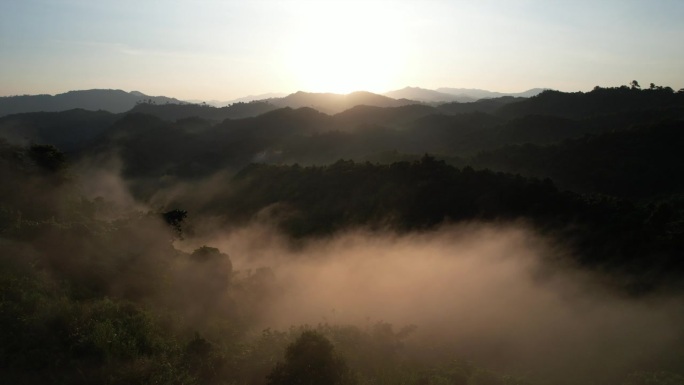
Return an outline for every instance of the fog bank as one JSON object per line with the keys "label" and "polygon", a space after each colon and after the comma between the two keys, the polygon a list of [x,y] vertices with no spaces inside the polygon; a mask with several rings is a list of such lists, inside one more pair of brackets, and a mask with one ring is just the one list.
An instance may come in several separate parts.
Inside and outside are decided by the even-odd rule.
{"label": "fog bank", "polygon": [[501,226],[472,224],[444,227],[437,231],[400,235],[389,233],[348,232],[330,239],[309,241],[294,246],[267,227],[253,226],[222,236],[179,243],[179,247],[194,247],[193,242],[212,244],[229,253],[239,276],[261,267],[270,267],[275,275],[272,290],[258,302],[258,328],[286,328],[291,325],[324,323],[349,324],[367,327],[380,320],[399,326],[414,324],[418,329],[406,342],[407,350],[431,347],[501,370],[532,374],[558,383],[611,378],[641,369],[653,369],[652,364],[675,363],[682,353],[681,326],[684,322],[684,307],[680,298],[629,298],[607,290],[591,274],[552,264],[563,251],[521,224]]}

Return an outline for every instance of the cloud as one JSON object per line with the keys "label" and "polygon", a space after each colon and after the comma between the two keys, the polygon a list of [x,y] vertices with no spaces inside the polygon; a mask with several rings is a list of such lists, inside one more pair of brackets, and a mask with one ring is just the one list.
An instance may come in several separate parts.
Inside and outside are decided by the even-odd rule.
{"label": "cloud", "polygon": [[564,381],[609,380],[641,368],[650,369],[654,359],[681,355],[681,325],[684,321],[684,308],[681,299],[660,297],[635,299],[607,290],[597,276],[551,263],[562,252],[552,242],[519,225],[498,226],[471,224],[446,227],[434,232],[406,234],[351,232],[330,239],[309,241],[294,245],[269,230],[268,226],[257,225],[214,239],[213,243],[230,254],[236,269],[244,270],[267,266],[272,267],[275,277],[269,296],[258,299],[256,328],[286,328],[292,325],[322,323],[366,325],[370,322],[384,321],[400,326],[415,324],[419,328],[407,345],[412,349],[439,348],[453,355],[473,359],[476,363],[506,371],[530,372],[539,377],[560,383]]}

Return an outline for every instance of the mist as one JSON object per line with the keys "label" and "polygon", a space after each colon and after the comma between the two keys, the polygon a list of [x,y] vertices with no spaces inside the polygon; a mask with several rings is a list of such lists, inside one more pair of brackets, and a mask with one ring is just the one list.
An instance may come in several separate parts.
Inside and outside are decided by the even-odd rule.
{"label": "mist", "polygon": [[[683,354],[684,301],[675,295],[630,296],[609,286],[606,276],[571,265],[571,252],[559,240],[541,235],[525,221],[493,223],[477,222],[445,225],[433,230],[398,233],[390,230],[350,229],[329,237],[294,240],[279,230],[272,208],[265,208],[251,223],[237,227],[224,227],[218,218],[203,216],[191,220],[192,235],[175,241],[173,247],[188,254],[205,245],[217,248],[229,258],[202,263],[185,259],[171,259],[162,270],[172,281],[145,300],[153,306],[164,306],[182,314],[188,325],[202,331],[211,319],[243,317],[251,331],[283,330],[300,325],[352,325],[366,331],[380,322],[399,327],[416,326],[404,342],[404,353],[420,361],[458,357],[501,372],[521,374],[543,382],[575,384],[590,381],[615,383],[634,370],[680,369],[679,357]],[[219,187],[227,177],[221,173],[193,184],[176,183],[157,191],[146,210],[167,206],[198,189],[197,202],[220,199]],[[106,198],[124,207],[135,201],[118,175],[118,163],[114,162],[108,170],[81,168],[86,190],[92,194],[110,191]],[[116,282],[114,295],[140,285],[138,275]],[[156,250],[137,262],[142,265],[159,266],[164,259]],[[163,223],[147,228],[149,239],[164,237]],[[111,185],[117,188],[96,189]]]}
{"label": "mist", "polygon": [[[434,231],[399,235],[389,232],[351,231],[328,239],[308,241],[294,245],[263,224],[241,229],[230,234],[212,238],[210,243],[229,253],[238,275],[269,266],[274,274],[272,290],[259,302],[254,327],[283,329],[300,324],[352,324],[365,329],[377,322],[387,322],[397,326],[416,325],[417,329],[406,342],[406,350],[419,355],[434,348],[500,370],[521,373],[555,383],[580,383],[588,381],[614,381],[625,373],[640,369],[649,369],[656,361],[674,364],[681,355],[681,325],[684,319],[682,298],[653,296],[642,298],[628,297],[607,289],[594,275],[557,264],[559,253],[567,253],[520,223],[495,225],[471,223],[467,225],[446,226]],[[203,239],[181,242],[178,247],[188,247]]]}

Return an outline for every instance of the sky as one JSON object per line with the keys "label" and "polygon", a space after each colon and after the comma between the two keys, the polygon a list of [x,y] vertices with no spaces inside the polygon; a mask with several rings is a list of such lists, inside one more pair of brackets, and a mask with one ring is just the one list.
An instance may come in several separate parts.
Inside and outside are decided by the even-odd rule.
{"label": "sky", "polygon": [[637,79],[643,86],[653,83],[678,89],[684,88],[684,1],[678,0],[498,0],[313,1],[125,0],[0,0],[0,96],[31,94],[54,94],[74,90],[99,88],[132,90],[190,100],[226,100],[272,92],[289,93],[298,91],[343,93],[359,90],[384,92],[409,86],[433,89],[441,87],[477,88],[503,92],[518,92],[537,87],[569,91],[589,91],[595,86],[621,86]]}

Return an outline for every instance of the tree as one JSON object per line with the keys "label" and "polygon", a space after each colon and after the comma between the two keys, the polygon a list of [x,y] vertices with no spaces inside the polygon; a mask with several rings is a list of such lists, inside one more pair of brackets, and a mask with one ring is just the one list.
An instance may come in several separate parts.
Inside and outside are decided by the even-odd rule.
{"label": "tree", "polygon": [[352,375],[343,359],[335,354],[333,346],[328,339],[316,331],[309,330],[302,333],[298,339],[287,347],[285,355],[285,362],[279,362],[267,377],[268,385],[323,385],[350,384],[354,383]]}
{"label": "tree", "polygon": [[633,80],[630,84],[632,89],[639,89],[641,88],[639,84],[636,80]]}
{"label": "tree", "polygon": [[57,172],[64,169],[66,166],[66,156],[58,149],[54,145],[34,144],[29,149],[30,158],[33,159],[36,164],[45,170],[51,172]]}
{"label": "tree", "polygon": [[229,260],[229,256],[227,254],[221,253],[219,249],[211,247],[205,245],[193,251],[191,258],[198,262],[206,262],[216,260]]}
{"label": "tree", "polygon": [[182,224],[187,216],[187,211],[183,210],[175,209],[164,213],[163,212],[162,216],[165,222],[171,227],[178,238],[182,239]]}

